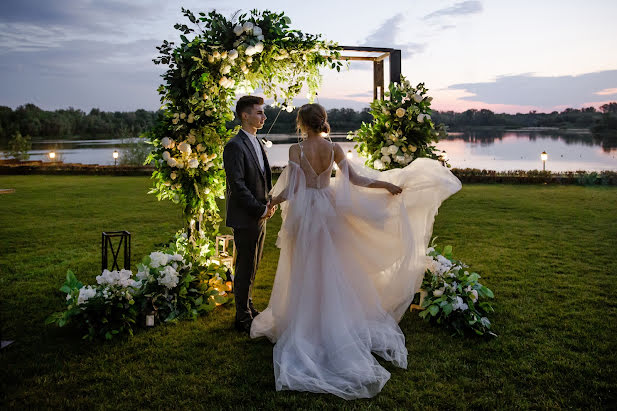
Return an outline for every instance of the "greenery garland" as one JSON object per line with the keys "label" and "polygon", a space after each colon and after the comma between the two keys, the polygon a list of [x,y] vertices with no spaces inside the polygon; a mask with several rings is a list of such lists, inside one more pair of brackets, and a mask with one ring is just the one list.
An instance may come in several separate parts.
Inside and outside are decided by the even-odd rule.
{"label": "greenery garland", "polygon": [[154,165],[152,193],[160,200],[167,199],[182,205],[187,226],[181,231],[188,234],[194,259],[211,254],[210,243],[219,230],[220,218],[217,198],[223,198],[225,186],[222,153],[224,145],[239,130],[226,128],[226,123],[234,119],[233,106],[237,93],[249,94],[259,88],[282,109],[293,110],[292,101],[304,85],[308,85],[310,101],[314,96],[321,80],[319,69],[326,66],[340,70],[342,63],[334,59],[340,57],[337,45],[320,39],[319,35],[305,34],[289,27],[290,19],[282,13],[255,10],[228,19],[216,12],[194,14],[183,8],[183,13],[196,28],[190,28],[184,24],[175,24],[175,28],[182,32],[180,46],[166,40],[159,48],[160,55],[153,63],[167,65],[168,69],[163,76],[165,83],[158,88],[161,98],[163,114],[157,124],[146,136],[154,148],[146,162]]}
{"label": "greenery garland", "polygon": [[415,88],[411,86],[410,82],[401,75],[401,81],[397,83],[391,83],[385,95],[388,99],[373,101],[370,106],[370,112],[374,118],[372,123],[363,123],[360,129],[356,132],[350,132],[347,138],[357,142],[356,149],[360,155],[366,159],[365,165],[378,170],[385,170],[405,167],[415,159],[422,157],[437,159],[446,164],[445,152],[437,149],[434,145],[440,137],[447,136],[444,124],[435,125],[430,116],[431,112],[430,108],[432,97],[429,97],[423,83],[418,84]]}

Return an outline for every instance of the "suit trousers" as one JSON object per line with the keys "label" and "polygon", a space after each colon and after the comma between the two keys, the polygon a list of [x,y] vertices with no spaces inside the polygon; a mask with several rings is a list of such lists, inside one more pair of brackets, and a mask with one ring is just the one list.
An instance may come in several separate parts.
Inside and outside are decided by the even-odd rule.
{"label": "suit trousers", "polygon": [[236,250],[236,254],[234,280],[234,289],[236,312],[236,321],[241,322],[246,322],[252,319],[251,311],[253,286],[256,272],[263,253],[263,248],[266,232],[266,220],[262,219],[255,226],[247,228],[234,228],[234,239]]}

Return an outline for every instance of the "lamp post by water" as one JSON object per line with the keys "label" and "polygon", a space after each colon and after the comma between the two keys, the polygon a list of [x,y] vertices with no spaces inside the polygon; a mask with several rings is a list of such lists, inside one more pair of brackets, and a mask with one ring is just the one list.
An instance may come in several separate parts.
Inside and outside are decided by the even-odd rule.
{"label": "lamp post by water", "polygon": [[545,167],[547,159],[548,159],[548,155],[545,150],[541,154],[541,159],[543,163],[543,171],[547,170],[546,169]]}
{"label": "lamp post by water", "polygon": [[346,155],[347,159],[351,159],[352,157],[352,151],[350,150],[349,149]]}
{"label": "lamp post by water", "polygon": [[48,155],[51,161],[55,161],[56,153],[54,151],[50,151]]}
{"label": "lamp post by water", "polygon": [[117,164],[117,160],[119,156],[119,154],[117,150],[114,150],[113,154],[114,162],[114,166],[118,165]]}

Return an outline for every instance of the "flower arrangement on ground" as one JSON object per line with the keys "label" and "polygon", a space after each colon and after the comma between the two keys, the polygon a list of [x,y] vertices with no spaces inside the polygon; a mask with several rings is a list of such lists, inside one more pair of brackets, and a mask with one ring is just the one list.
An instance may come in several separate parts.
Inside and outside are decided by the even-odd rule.
{"label": "flower arrangement on ground", "polygon": [[101,338],[110,339],[119,334],[133,334],[135,325],[143,320],[146,315],[153,315],[158,322],[168,322],[183,319],[196,319],[199,315],[212,311],[215,307],[232,301],[233,297],[229,293],[232,287],[227,278],[228,269],[206,259],[200,266],[186,261],[186,257],[178,252],[186,242],[186,237],[180,236],[177,240],[178,246],[174,243],[164,250],[153,252],[144,258],[135,277],[130,270],[109,271],[105,269],[102,274],[96,277],[97,285],[85,285],[78,281],[73,272],[69,270],[65,282],[59,290],[66,293],[66,310],[49,315],[46,324],[56,323],[60,328],[72,322],[86,329],[84,337],[88,339]]}
{"label": "flower arrangement on ground", "polygon": [[441,137],[445,137],[446,133],[444,124],[434,125],[430,115],[431,111],[430,107],[432,98],[427,95],[427,90],[422,82],[413,88],[408,80],[401,76],[401,81],[397,83],[391,83],[388,90],[385,94],[386,99],[372,101],[370,112],[373,117],[372,123],[363,123],[360,129],[355,132],[350,132],[348,138],[357,142],[356,149],[360,155],[366,159],[365,165],[378,170],[385,170],[405,167],[415,159],[422,157],[437,159],[447,164],[443,151],[438,150],[434,144]]}
{"label": "flower arrangement on ground", "polygon": [[426,294],[421,304],[420,317],[450,327],[457,333],[462,335],[466,330],[470,330],[480,335],[496,335],[490,330],[491,323],[486,315],[494,311],[490,303],[482,300],[494,298],[493,292],[478,281],[481,277],[478,273],[470,272],[467,265],[460,261],[453,258],[451,246],[447,246],[441,251],[436,247],[427,248],[427,267],[422,284],[422,289]]}

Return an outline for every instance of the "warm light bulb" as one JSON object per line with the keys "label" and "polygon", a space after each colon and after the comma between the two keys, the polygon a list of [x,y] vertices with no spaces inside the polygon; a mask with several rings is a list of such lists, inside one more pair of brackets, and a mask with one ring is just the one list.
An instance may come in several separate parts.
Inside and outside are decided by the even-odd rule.
{"label": "warm light bulb", "polygon": [[548,155],[544,150],[541,154],[541,157],[542,161],[546,161],[548,159]]}
{"label": "warm light bulb", "polygon": [[113,153],[113,158],[116,159],[119,157],[119,154],[117,150],[116,149]]}
{"label": "warm light bulb", "polygon": [[49,154],[49,158],[52,159],[54,159],[56,156],[55,152],[53,151],[52,150]]}
{"label": "warm light bulb", "polygon": [[350,150],[349,149],[346,155],[348,159],[351,159],[352,157],[352,151]]}

